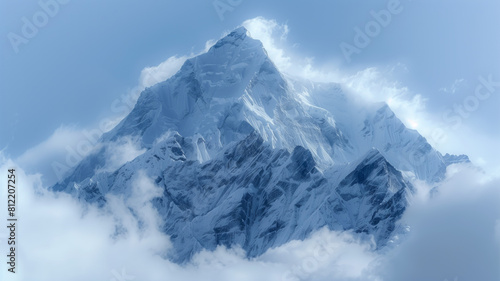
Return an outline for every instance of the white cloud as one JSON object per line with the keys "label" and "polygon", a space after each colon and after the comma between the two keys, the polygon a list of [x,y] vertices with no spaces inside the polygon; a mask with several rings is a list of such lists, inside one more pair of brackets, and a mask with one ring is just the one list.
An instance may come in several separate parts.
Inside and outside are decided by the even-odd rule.
{"label": "white cloud", "polygon": [[[18,271],[15,276],[8,273],[4,262],[0,265],[2,280],[113,280],[113,270],[120,272],[123,267],[131,274],[145,274],[143,280],[161,280],[153,278],[156,273],[153,269],[161,263],[168,266],[160,255],[165,253],[170,246],[168,237],[158,231],[156,222],[150,219],[156,217],[149,200],[158,194],[154,190],[150,181],[139,174],[134,183],[148,190],[137,190],[142,196],[132,196],[125,204],[122,198],[108,197],[109,204],[106,209],[100,210],[93,206],[85,206],[68,195],[52,193],[41,188],[40,177],[25,174],[21,169],[17,169],[16,174],[19,179],[17,209],[19,219],[17,232],[18,242]],[[1,253],[5,253],[6,237],[5,227],[0,230]],[[8,161],[2,168],[2,176],[6,176],[6,167],[16,167],[14,163]],[[1,194],[2,203],[6,201],[6,194]],[[146,196],[142,191],[153,191]],[[140,221],[143,223],[138,227]]]}
{"label": "white cloud", "polygon": [[200,52],[196,54],[192,53],[188,55],[179,56],[175,55],[170,57],[156,66],[146,67],[142,70],[139,79],[139,84],[136,90],[141,91],[148,87],[152,86],[158,83],[166,80],[177,73],[180,69],[187,59],[191,58],[206,52],[217,42],[212,39],[207,41],[206,40],[204,49]]}
{"label": "white cloud", "polygon": [[141,72],[139,80],[139,87],[141,90],[154,85],[158,83],[166,80],[175,74],[189,57],[187,56],[173,56],[156,66],[148,67],[144,68]]}
{"label": "white cloud", "polygon": [[500,179],[486,176],[481,172],[466,165],[458,165],[451,168],[443,185],[439,187],[439,191],[431,199],[425,196],[416,201],[407,212],[404,218],[411,226],[411,231],[407,239],[399,247],[385,258],[384,264],[385,276],[384,280],[405,280],[409,281],[426,280],[482,280],[495,281],[500,279],[500,272],[498,266],[500,259],[500,245],[495,242],[495,223],[500,217]]}
{"label": "white cloud", "polygon": [[[287,24],[280,24],[275,20],[271,20],[259,17],[244,21],[242,25],[249,31],[252,37],[261,41],[269,56],[280,71],[294,77],[320,82],[338,82],[341,77],[338,72],[334,67],[323,67],[313,66],[314,58],[308,57],[304,58],[300,56],[296,56],[289,52],[290,49],[287,45],[287,37],[290,30]],[[295,46],[298,44],[292,44]]]}
{"label": "white cloud", "polygon": [[268,20],[262,17],[258,17],[246,21],[242,24],[249,32],[252,38],[260,40],[263,44],[268,54],[279,69],[288,70],[291,66],[291,58],[285,54],[285,50],[279,47],[279,44],[286,40],[289,30],[287,25],[280,25],[274,20]]}
{"label": "white cloud", "polygon": [[264,261],[279,264],[286,269],[283,275],[283,280],[376,280],[370,273],[378,258],[378,254],[372,250],[376,247],[372,243],[364,242],[354,239],[352,235],[348,232],[342,233],[330,231],[325,227],[315,233],[309,238],[303,241],[292,241],[277,248],[268,251],[257,259]]}
{"label": "white cloud", "polygon": [[48,139],[37,145],[29,149],[16,159],[16,162],[26,170],[32,172],[38,172],[42,174],[46,182],[53,183],[59,179],[58,175],[63,173],[74,166],[93,150],[98,138],[101,136],[102,132],[92,135],[89,131],[78,128],[74,126],[59,126]]}
{"label": "white cloud", "polygon": [[389,79],[392,70],[387,72],[383,72],[379,69],[372,67],[357,72],[353,75],[344,77],[342,81],[345,90],[352,96],[364,102],[372,103],[379,102],[386,102],[399,118],[407,127],[415,129],[425,129],[430,123],[425,111],[427,100],[420,95],[412,93],[408,88],[403,86],[399,83]]}
{"label": "white cloud", "polygon": [[[62,126],[57,129],[54,132],[48,139],[39,144],[34,147],[29,149],[25,152],[18,158],[18,162],[23,165],[28,164],[35,162],[40,162],[59,154],[64,154],[66,151],[66,146],[71,143],[75,143],[84,137],[83,132],[75,127],[66,126]],[[88,154],[89,151],[81,150]]]}
{"label": "white cloud", "polygon": [[102,171],[112,172],[116,170],[126,163],[133,160],[138,156],[144,153],[146,149],[141,147],[140,139],[136,137],[125,136],[121,138],[114,142],[106,144],[106,162],[105,167],[102,168]]}

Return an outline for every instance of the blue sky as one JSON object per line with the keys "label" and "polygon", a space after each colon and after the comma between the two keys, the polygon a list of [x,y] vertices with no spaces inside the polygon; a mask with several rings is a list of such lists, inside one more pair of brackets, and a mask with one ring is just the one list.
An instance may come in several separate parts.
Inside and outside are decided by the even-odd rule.
{"label": "blue sky", "polygon": [[[114,114],[110,108],[114,101],[138,85],[141,72],[145,67],[157,65],[174,55],[182,56],[203,51],[206,40],[219,38],[223,33],[233,29],[245,21],[259,16],[287,27],[286,39],[273,42],[295,61],[307,61],[317,71],[382,80],[386,83],[369,88],[375,98],[387,101],[388,97],[382,93],[378,96],[377,90],[386,91],[389,84],[396,91],[404,91],[406,100],[395,104],[395,111],[406,124],[418,130],[443,152],[467,153],[480,164],[491,165],[499,154],[490,150],[500,137],[500,86],[486,98],[474,104],[474,91],[480,83],[479,77],[500,82],[500,16],[500,1],[433,1],[401,0],[398,4],[393,1],[264,1],[259,0],[129,1],[59,1],[57,9],[27,42],[13,46],[11,39],[14,34],[23,36],[24,18],[31,22],[44,12],[43,5],[51,0],[36,1],[2,1],[0,8],[0,90],[3,107],[0,113],[0,148],[12,158],[21,157],[25,152],[50,138],[58,129],[67,128],[76,131],[97,126],[99,121]],[[365,29],[374,18],[373,13],[388,9],[388,5],[397,5],[400,12],[391,15],[391,21],[372,37],[369,44],[347,60],[340,47],[343,42],[355,46],[356,28]],[[432,134],[436,128],[445,130],[448,137],[445,142],[432,142]],[[228,5],[232,3],[233,7],[220,16],[214,6]],[[463,116],[455,111],[456,106],[468,105],[469,110],[462,111]],[[375,74],[366,69],[376,69]]]}

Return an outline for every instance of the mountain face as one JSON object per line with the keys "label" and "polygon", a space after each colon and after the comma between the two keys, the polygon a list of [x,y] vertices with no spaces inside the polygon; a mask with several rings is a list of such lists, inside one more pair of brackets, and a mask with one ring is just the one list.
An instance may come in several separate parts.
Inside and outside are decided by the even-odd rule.
{"label": "mountain face", "polygon": [[[466,156],[441,155],[416,131],[406,128],[386,104],[361,105],[345,95],[340,84],[321,84],[296,80],[280,73],[268,56],[260,41],[251,38],[245,28],[239,28],[217,42],[207,53],[186,61],[178,73],[167,80],[144,90],[130,114],[111,131],[102,136],[99,147],[71,171],[64,180],[55,185],[52,189],[70,193],[84,201],[101,205],[106,204],[106,194],[131,195],[131,178],[143,170],[164,192],[152,201],[163,220],[163,230],[170,235],[175,250],[171,255],[172,259],[182,263],[202,249],[214,249],[218,245],[240,245],[251,256],[257,256],[269,249],[295,239],[304,239],[312,232],[326,226],[333,230],[350,230],[362,236],[373,237],[379,248],[388,243],[401,227],[399,220],[407,207],[414,189],[402,173],[431,183],[442,180],[448,164],[468,161]],[[111,168],[108,157],[114,145],[118,145],[124,139],[134,139],[145,152],[117,168]]]}

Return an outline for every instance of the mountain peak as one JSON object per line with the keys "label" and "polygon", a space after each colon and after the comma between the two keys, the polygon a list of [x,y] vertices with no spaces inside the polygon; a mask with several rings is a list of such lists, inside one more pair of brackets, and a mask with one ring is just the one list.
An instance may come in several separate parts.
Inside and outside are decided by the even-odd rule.
{"label": "mountain peak", "polygon": [[375,117],[377,120],[377,116],[379,118],[394,118],[395,116],[394,112],[392,110],[386,102],[380,102],[382,103],[377,103],[378,109],[376,112],[376,117]]}
{"label": "mountain peak", "polygon": [[258,40],[252,38],[249,34],[248,30],[244,27],[239,27],[218,41],[211,49],[212,50],[218,49],[223,46],[228,45],[237,46],[241,45],[241,43],[246,41],[256,43],[262,46],[262,43]]}
{"label": "mountain peak", "polygon": [[248,30],[244,27],[242,26],[240,27],[239,27],[232,31],[231,34],[238,35],[246,35],[248,34]]}
{"label": "mountain peak", "polygon": [[[62,182],[52,188],[70,193],[84,201],[105,205],[107,194],[123,195],[125,199],[131,196],[137,171],[142,170],[165,192],[151,201],[161,217],[163,231],[171,237],[175,261],[184,261],[203,249],[214,250],[219,245],[239,245],[252,257],[290,241],[304,238],[326,225],[333,230],[348,230],[374,237],[378,247],[385,245],[394,235],[414,189],[405,178],[408,174],[429,182],[442,179],[448,164],[468,160],[466,156],[440,155],[417,131],[407,129],[386,103],[359,104],[344,96],[340,87],[327,87],[311,82],[300,82],[281,74],[269,57],[261,42],[252,38],[244,27],[239,27],[221,39],[207,52],[189,59],[175,75],[143,91],[131,113],[111,131],[103,135],[97,150],[80,162]],[[116,163],[123,146],[132,142],[143,152],[129,161]]]}
{"label": "mountain peak", "polygon": [[377,148],[373,147],[361,158],[363,163],[370,163],[377,162],[382,159],[385,160],[385,158]]}

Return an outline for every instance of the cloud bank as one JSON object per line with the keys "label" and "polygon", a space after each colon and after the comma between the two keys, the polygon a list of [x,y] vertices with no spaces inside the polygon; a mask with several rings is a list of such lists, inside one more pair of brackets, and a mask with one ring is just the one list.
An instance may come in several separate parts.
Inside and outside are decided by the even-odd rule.
{"label": "cloud bank", "polygon": [[[293,241],[268,251],[260,257],[247,259],[243,250],[236,246],[230,249],[221,246],[214,251],[201,251],[186,265],[178,265],[166,259],[170,246],[169,237],[161,232],[161,220],[150,202],[163,191],[141,171],[132,182],[133,190],[131,197],[107,196],[109,204],[103,209],[83,204],[66,194],[49,192],[43,185],[39,175],[26,174],[23,170],[17,168],[19,225],[18,272],[14,278],[7,274],[5,263],[0,266],[2,280],[75,280],[232,280],[339,280],[343,281],[450,280],[470,280],[499,281],[500,245],[500,179],[487,177],[482,172],[468,166],[456,166],[448,171],[448,177],[437,191],[419,182],[415,200],[403,219],[412,228],[408,237],[403,237],[397,246],[376,252],[372,241],[360,241],[347,232],[342,233],[321,229],[303,241]],[[5,179],[7,168],[17,167],[16,163],[2,157],[0,168]],[[3,227],[0,232],[0,244],[3,250],[6,244],[7,232]],[[6,202],[6,194],[2,193],[0,200]]]}

